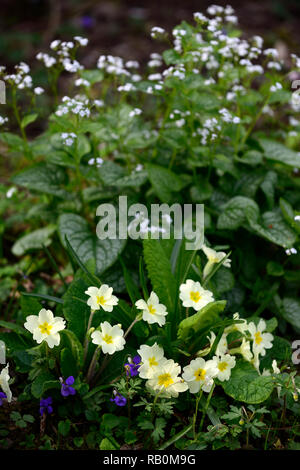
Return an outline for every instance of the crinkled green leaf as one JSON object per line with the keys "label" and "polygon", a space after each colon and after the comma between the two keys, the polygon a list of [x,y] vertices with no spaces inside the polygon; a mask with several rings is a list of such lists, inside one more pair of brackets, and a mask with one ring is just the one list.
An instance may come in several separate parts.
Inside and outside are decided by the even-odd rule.
{"label": "crinkled green leaf", "polygon": [[248,362],[242,361],[238,361],[236,365],[232,370],[230,379],[221,383],[226,394],[230,396],[235,400],[251,404],[263,403],[271,394],[274,386],[272,377],[259,375],[256,369]]}
{"label": "crinkled green leaf", "polygon": [[224,310],[227,302],[223,300],[219,301],[212,302],[208,304],[196,313],[185,319],[180,322],[178,329],[178,338],[185,339],[188,335],[190,330],[192,330],[196,333],[202,330],[207,328],[220,320],[219,314]]}

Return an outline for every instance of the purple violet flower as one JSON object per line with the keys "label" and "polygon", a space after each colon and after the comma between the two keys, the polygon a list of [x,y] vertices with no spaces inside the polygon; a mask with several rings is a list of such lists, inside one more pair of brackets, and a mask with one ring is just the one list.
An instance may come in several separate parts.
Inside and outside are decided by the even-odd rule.
{"label": "purple violet flower", "polygon": [[109,400],[113,402],[118,406],[125,406],[127,402],[127,399],[123,396],[120,394],[118,394],[116,390],[113,391],[114,397]]}
{"label": "purple violet flower", "polygon": [[69,376],[64,382],[60,376],[61,388],[61,395],[65,397],[69,396],[70,395],[74,395],[76,394],[76,390],[71,386],[74,384],[75,380],[73,376]]}
{"label": "purple violet flower", "polygon": [[53,412],[52,403],[52,397],[48,397],[48,398],[40,400],[40,412],[41,416],[48,413],[49,414],[51,414]]}
{"label": "purple violet flower", "polygon": [[81,17],[81,26],[88,29],[93,27],[94,25],[94,19],[89,15],[85,15]]}
{"label": "purple violet flower", "polygon": [[4,392],[0,392],[0,406],[2,406],[3,402],[4,397],[6,400],[7,397],[5,393]]}
{"label": "purple violet flower", "polygon": [[126,375],[129,376],[130,375],[131,377],[139,375],[138,374],[138,370],[140,366],[141,362],[141,358],[138,354],[131,359],[132,358],[128,358],[128,363],[125,363],[124,368],[125,366],[126,371]]}

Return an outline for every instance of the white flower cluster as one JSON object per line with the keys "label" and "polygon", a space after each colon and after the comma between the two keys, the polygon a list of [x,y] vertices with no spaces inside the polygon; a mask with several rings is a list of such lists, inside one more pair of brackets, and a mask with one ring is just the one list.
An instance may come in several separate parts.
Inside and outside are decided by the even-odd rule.
{"label": "white flower cluster", "polygon": [[73,41],[67,41],[55,40],[51,42],[50,47],[55,53],[56,57],[51,56],[47,53],[39,52],[36,57],[39,60],[43,62],[46,68],[50,68],[57,64],[65,70],[71,73],[75,73],[84,68],[77,60],[73,58],[74,53],[76,49],[79,45],[85,47],[88,43],[88,39],[80,36],[75,36]]}
{"label": "white flower cluster", "polygon": [[129,117],[131,118],[139,115],[142,114],[142,110],[139,108],[134,108],[133,110],[129,112]]}
{"label": "white flower cluster", "polygon": [[221,118],[224,122],[229,123],[237,124],[240,123],[240,118],[237,116],[232,116],[232,114],[225,108],[221,108],[223,109],[219,110],[219,114],[221,114]]}
{"label": "white flower cluster", "polygon": [[31,89],[32,87],[32,78],[29,74],[30,72],[30,68],[26,63],[22,62],[14,67],[16,72],[15,74],[9,74],[3,75],[4,80],[8,82],[10,84],[15,86],[19,89]]}
{"label": "white flower cluster", "polygon": [[7,121],[8,123],[8,119],[9,118],[5,117],[0,116],[0,125],[4,125]]}
{"label": "white flower cluster", "polygon": [[104,70],[109,74],[121,75],[130,76],[130,71],[126,70],[124,62],[122,58],[115,56],[117,57],[110,55],[101,55],[98,60],[97,67],[102,70]]}
{"label": "white flower cluster", "polygon": [[162,66],[163,62],[162,61],[162,56],[160,54],[156,53],[151,53],[150,56],[150,62],[149,60],[148,65],[150,68],[154,68]]}
{"label": "white flower cluster", "polygon": [[55,113],[58,116],[62,116],[67,114],[71,112],[72,113],[81,117],[90,117],[89,100],[85,97],[79,97],[71,98],[65,95],[62,99],[62,104],[58,106],[58,108]]}
{"label": "white flower cluster", "polygon": [[71,132],[72,133],[61,133],[61,137],[64,145],[69,146],[69,147],[72,146],[76,138],[77,137],[75,133]]}
{"label": "white flower cluster", "polygon": [[155,39],[165,35],[166,33],[165,29],[164,29],[161,27],[155,26],[151,28],[151,37]]}
{"label": "white flower cluster", "polygon": [[93,166],[97,166],[95,167],[99,168],[101,167],[103,163],[103,159],[99,157],[95,158],[92,158],[88,160],[88,165]]}

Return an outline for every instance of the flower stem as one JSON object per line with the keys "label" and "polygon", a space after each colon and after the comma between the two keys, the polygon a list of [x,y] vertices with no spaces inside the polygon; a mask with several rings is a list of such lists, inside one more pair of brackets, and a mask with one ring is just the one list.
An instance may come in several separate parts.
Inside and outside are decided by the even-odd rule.
{"label": "flower stem", "polygon": [[199,403],[201,399],[203,392],[202,388],[198,395],[196,399],[196,403],[195,412],[193,416],[193,431],[194,439],[196,442],[197,437],[196,430],[196,424],[198,411]]}
{"label": "flower stem", "polygon": [[138,315],[131,324],[126,331],[124,335],[124,339],[125,339],[133,327],[137,322],[141,320],[142,316],[143,315]]}
{"label": "flower stem", "polygon": [[159,391],[155,396],[153,403],[151,418],[152,423],[154,421],[155,413],[155,406],[158,399],[160,395],[161,391]]}
{"label": "flower stem", "polygon": [[92,358],[88,371],[87,376],[87,381],[89,384],[92,378],[93,378],[95,366],[99,356],[100,352],[101,352],[101,348],[98,346],[95,351]]}
{"label": "flower stem", "polygon": [[84,356],[83,361],[87,360],[86,359],[88,349],[89,331],[91,327],[92,322],[95,311],[93,310],[92,309],[89,317],[88,324],[86,332],[86,334],[84,342]]}
{"label": "flower stem", "polygon": [[205,417],[210,403],[215,386],[215,383],[213,383],[212,387],[209,393],[206,403],[201,420],[199,429],[199,433],[201,431],[203,426]]}

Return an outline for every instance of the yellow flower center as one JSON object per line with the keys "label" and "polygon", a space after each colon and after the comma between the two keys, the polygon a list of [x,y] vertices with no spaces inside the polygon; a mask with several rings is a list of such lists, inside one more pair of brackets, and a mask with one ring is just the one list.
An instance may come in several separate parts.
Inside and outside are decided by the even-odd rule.
{"label": "yellow flower center", "polygon": [[160,386],[164,386],[166,388],[172,384],[174,383],[174,382],[170,374],[169,373],[165,373],[158,376],[158,385]]}
{"label": "yellow flower center", "polygon": [[149,361],[149,365],[150,367],[155,366],[159,365],[158,364],[158,362],[156,360],[155,356],[151,357],[150,357],[148,361]]}
{"label": "yellow flower center", "polygon": [[261,343],[263,339],[260,332],[256,332],[254,336],[255,338],[255,343],[259,345]]}
{"label": "yellow flower center", "polygon": [[224,361],[225,362],[220,362],[218,365],[218,369],[222,372],[226,370],[228,366],[228,363]]}
{"label": "yellow flower center", "polygon": [[204,381],[205,379],[206,374],[206,370],[204,369],[199,368],[194,374],[196,381]]}
{"label": "yellow flower center", "polygon": [[52,325],[49,325],[49,323],[45,322],[43,324],[39,325],[39,328],[42,334],[45,334],[50,335],[51,329],[52,329]]}
{"label": "yellow flower center", "polygon": [[104,342],[106,342],[108,344],[112,344],[113,342],[112,336],[111,336],[107,334],[105,334],[102,338]]}
{"label": "yellow flower center", "polygon": [[156,313],[156,309],[152,307],[154,306],[150,305],[149,304],[148,309],[149,313],[153,315]]}
{"label": "yellow flower center", "polygon": [[103,297],[105,296],[97,296],[96,298],[97,300],[97,304],[104,305],[106,302],[105,298]]}
{"label": "yellow flower center", "polygon": [[190,299],[195,302],[198,302],[201,298],[200,294],[198,293],[200,292],[195,292],[191,291],[190,294]]}

